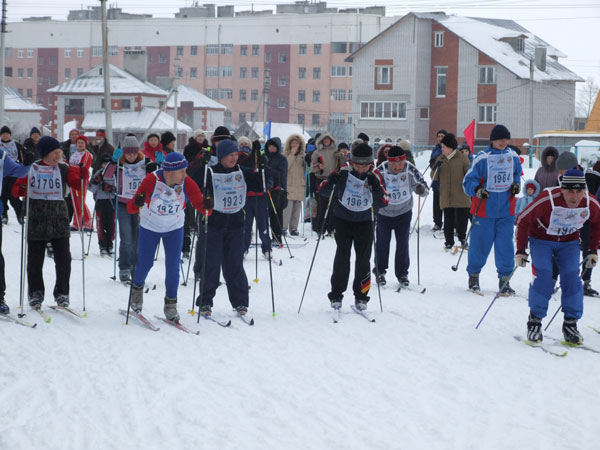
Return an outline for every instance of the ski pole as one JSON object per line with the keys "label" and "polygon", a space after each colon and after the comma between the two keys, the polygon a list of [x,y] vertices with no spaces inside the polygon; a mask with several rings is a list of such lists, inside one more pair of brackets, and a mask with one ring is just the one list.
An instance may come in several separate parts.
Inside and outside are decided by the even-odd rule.
{"label": "ski pole", "polygon": [[[282,226],[281,219],[277,212],[277,210],[274,204],[271,194],[269,190],[267,190],[267,193],[276,218],[277,218],[278,223],[280,230],[282,230]],[[282,236],[285,242],[287,248],[290,255],[290,259],[294,257],[291,252],[286,236],[282,233]]]}
{"label": "ski pole", "polygon": [[183,285],[186,286],[189,278],[190,267],[191,267],[192,254],[194,254],[195,248],[195,242],[196,236],[198,232],[198,219],[196,215],[194,209],[194,232],[192,236],[192,239],[190,249],[190,255],[188,261],[188,265]]}
{"label": "ski pole", "polygon": [[[554,319],[561,310],[562,308],[562,304],[560,304],[556,311],[544,329],[545,332],[549,327],[551,323],[552,323]],[[592,269],[586,267],[582,273],[581,277],[585,276],[586,273],[590,270]],[[581,265],[585,262],[581,261],[583,262],[579,265]],[[555,293],[556,291],[559,288],[556,288]]]}
{"label": "ski pole", "polygon": [[118,220],[119,200],[118,196],[119,182],[119,163],[117,162],[115,181],[116,185],[115,186],[115,215],[114,224],[113,228],[115,233],[115,242],[113,254],[113,280],[117,280],[116,279],[117,251],[119,247],[118,246],[118,233],[119,227]]}
{"label": "ski pole", "polygon": [[420,216],[421,198],[419,195],[418,200],[418,204],[417,225],[417,269],[418,281],[418,285],[420,285]]}
{"label": "ski pole", "polygon": [[372,190],[373,189],[369,188],[371,207],[372,235],[373,233],[373,244],[375,255],[375,261],[376,283],[378,291],[378,295],[380,304],[380,311],[383,312],[380,285],[378,281],[379,272],[378,267],[377,261],[376,242],[376,216],[374,212],[373,199]]}
{"label": "ski pole", "polygon": [[259,282],[258,275],[258,222],[257,218],[258,210],[258,196],[255,196],[254,223],[255,221],[255,278],[253,282],[257,283]]}
{"label": "ski pole", "polygon": [[[465,249],[465,246],[462,246],[461,252],[458,259],[457,263],[450,268],[454,271],[457,271],[459,264]],[[475,222],[475,218],[472,222],[468,232],[465,238],[465,242],[469,241],[468,240],[474,224]],[[475,212],[474,217],[477,217],[477,214],[482,203],[482,199],[479,199],[479,201]]]}
{"label": "ski pole", "polygon": [[24,315],[24,307],[25,285],[26,272],[27,250],[27,241],[29,226],[29,188],[30,184],[28,175],[27,179],[27,189],[25,210],[26,212],[26,217],[21,225],[22,229],[21,256],[20,301],[21,314],[20,315],[22,318]]}
{"label": "ski pole", "polygon": [[[204,227],[203,246],[202,250],[203,254],[201,260],[202,260],[201,275],[199,286],[200,291],[197,303],[198,303],[198,318],[197,323],[199,323],[200,315],[200,309],[202,305],[203,293],[204,286],[205,280],[207,251],[208,233],[208,211],[205,211],[204,220]],[[203,189],[203,195],[207,195],[206,191],[207,191],[206,185],[207,183],[207,174],[209,170],[208,164],[204,166]],[[192,306],[190,313],[193,317],[195,308],[194,303],[196,301],[195,297],[196,279],[196,273],[194,279],[194,297],[192,300]]]}
{"label": "ski pole", "polygon": [[[269,265],[270,285],[272,301],[272,313],[273,317],[276,317],[275,306],[274,290],[273,286],[272,263],[272,245],[269,249],[269,257],[268,259]],[[268,204],[265,197],[265,210],[267,229],[267,233],[270,228],[269,217],[269,211]],[[266,194],[268,191],[266,187],[264,170],[262,170],[263,193]]]}
{"label": "ski pole", "polygon": [[92,214],[92,231],[90,231],[87,248],[85,254],[85,256],[86,258],[89,254],[91,243],[93,232],[94,225],[94,221],[96,217],[97,208],[96,207],[96,201],[94,204],[94,208]]}
{"label": "ski pole", "polygon": [[324,216],[324,220],[319,234],[318,235],[317,241],[314,253],[312,258],[304,288],[298,310],[298,315],[300,312],[307,287],[315,259],[321,238],[321,237],[324,232],[326,222],[333,195],[335,186],[334,186],[329,196],[327,205]]}
{"label": "ski pole", "polygon": [[476,329],[478,329],[480,325],[495,302],[505,287],[509,282],[516,270],[516,269],[520,266],[516,265],[515,266],[507,278],[498,291],[490,304],[486,310],[478,323],[476,327]]}
{"label": "ski pole", "polygon": [[[84,227],[80,226],[81,245],[82,245],[81,249],[82,257],[82,293],[83,307],[83,311],[86,311],[85,300],[85,258]],[[84,193],[84,180],[82,177],[81,182],[81,210],[82,218],[83,220],[84,206],[85,208],[84,202],[85,198]]]}
{"label": "ski pole", "polygon": [[[412,234],[417,226],[417,219],[421,218],[420,217],[420,214],[422,210],[425,205],[426,201],[429,196],[427,196],[419,208],[417,218],[414,223],[409,234],[409,236],[412,235]],[[433,181],[435,178],[439,169],[440,168],[436,169],[431,179],[433,183]]]}

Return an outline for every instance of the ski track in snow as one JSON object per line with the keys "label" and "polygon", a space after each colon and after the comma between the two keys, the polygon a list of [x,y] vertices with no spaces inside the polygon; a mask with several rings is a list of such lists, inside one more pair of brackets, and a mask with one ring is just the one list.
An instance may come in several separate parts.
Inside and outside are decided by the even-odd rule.
{"label": "ski track in snow", "polygon": [[[274,251],[284,264],[273,268],[277,318],[272,318],[268,262],[259,258],[257,284],[252,251],[245,263],[250,285],[250,313],[257,323],[250,328],[234,316],[223,285],[215,297],[215,318],[233,320],[229,329],[186,314],[192,300],[193,282],[179,288],[179,311],[185,325],[202,333],[196,337],[154,320],[162,330],[153,333],[132,319],[127,327],[117,309],[126,307],[128,290],[112,280],[112,260],[100,258],[94,234],[90,255],[86,260],[86,320],[49,310],[53,322],[46,324],[26,306],[27,320],[39,323],[35,330],[0,321],[0,449],[257,449],[384,449],[598,449],[600,397],[597,387],[600,358],[592,353],[570,348],[567,358],[556,358],[516,342],[512,336],[525,334],[528,307],[524,298],[499,298],[478,331],[474,328],[498,288],[492,254],[480,277],[484,298],[467,292],[466,253],[457,273],[450,269],[459,256],[442,252],[443,242],[431,236],[431,206],[426,206],[422,217],[421,244],[421,281],[427,293],[397,292],[393,272],[388,271],[388,285],[381,289],[384,313],[380,313],[377,286],[372,285],[369,312],[376,322],[372,324],[350,311],[351,287],[346,292],[340,324],[332,324],[327,296],[335,243],[328,237],[320,245],[300,316],[297,310],[317,238],[313,237],[305,248],[292,249],[295,259],[290,259],[286,249]],[[4,227],[3,251],[7,264],[7,301],[15,313],[19,300],[20,234],[12,212],[10,225]],[[164,265],[163,250],[149,276],[159,286],[145,295],[145,316],[162,315]],[[588,344],[600,349],[600,336],[587,327],[600,325],[600,299],[587,298],[580,328]],[[81,262],[72,261],[71,306],[81,311]],[[526,297],[531,266],[517,271],[510,285]],[[46,287],[45,305],[52,304],[53,260],[46,259],[44,268]],[[414,286],[417,278],[416,237],[412,235],[410,280]],[[72,233],[71,250],[74,258],[81,254],[79,236]],[[560,337],[561,313],[546,333]],[[551,300],[545,325],[560,303]],[[600,284],[596,270],[592,281]]]}

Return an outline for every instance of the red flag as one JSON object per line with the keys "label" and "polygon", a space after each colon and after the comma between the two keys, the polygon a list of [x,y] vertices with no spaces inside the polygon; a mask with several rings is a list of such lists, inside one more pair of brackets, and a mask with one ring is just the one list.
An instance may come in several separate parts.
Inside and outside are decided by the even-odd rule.
{"label": "red flag", "polygon": [[475,119],[473,119],[473,120],[463,131],[464,136],[468,145],[469,145],[472,154],[474,151],[474,143],[475,123]]}

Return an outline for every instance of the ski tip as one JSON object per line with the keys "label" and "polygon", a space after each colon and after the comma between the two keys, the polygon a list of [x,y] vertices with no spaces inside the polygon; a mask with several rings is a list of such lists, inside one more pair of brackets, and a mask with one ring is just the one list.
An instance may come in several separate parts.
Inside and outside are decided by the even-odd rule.
{"label": "ski tip", "polygon": [[253,317],[250,321],[249,325],[251,326],[255,325],[253,324],[255,323]]}
{"label": "ski tip", "polygon": [[188,314],[190,314],[192,316],[196,315],[195,314],[195,310],[188,310]]}
{"label": "ski tip", "polygon": [[230,327],[231,323],[232,323],[231,320],[229,320],[225,323],[225,327]]}

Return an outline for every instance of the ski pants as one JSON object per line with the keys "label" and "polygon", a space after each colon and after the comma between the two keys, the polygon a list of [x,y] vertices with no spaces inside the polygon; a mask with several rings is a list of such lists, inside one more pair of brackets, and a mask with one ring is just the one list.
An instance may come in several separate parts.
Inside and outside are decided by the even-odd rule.
{"label": "ski pants", "polygon": [[2,182],[2,191],[1,198],[4,208],[2,213],[7,214],[9,210],[9,202],[13,207],[15,211],[16,216],[19,217],[26,212],[24,210],[25,207],[21,199],[12,195],[12,188],[17,178],[13,177],[3,177]]}
{"label": "ski pants", "polygon": [[395,217],[390,217],[377,214],[376,235],[375,262],[375,270],[379,273],[385,273],[388,267],[389,254],[392,230],[394,232],[396,243],[394,266],[396,279],[407,275],[410,263],[409,252],[409,234],[412,215],[412,210]]}
{"label": "ski pants", "polygon": [[5,263],[4,258],[2,252],[2,229],[3,227],[0,221],[0,304],[3,300],[4,302],[6,288],[5,271]]}
{"label": "ski pants", "polygon": [[148,274],[153,265],[157,247],[162,239],[165,256],[165,278],[166,296],[170,298],[177,298],[180,272],[180,262],[183,240],[183,227],[167,232],[160,233],[152,231],[141,226],[139,227],[138,248],[138,256],[134,271],[133,282],[135,286],[143,286],[146,280]]}
{"label": "ski pants", "polygon": [[286,193],[278,189],[274,189],[267,193],[268,197],[270,193],[270,198],[267,198],[269,209],[269,223],[273,234],[273,238],[280,244],[283,242],[281,234],[282,232],[283,210],[281,206]]}
{"label": "ski pants", "polygon": [[113,249],[115,212],[113,206],[114,200],[108,199],[97,199],[95,205],[98,240],[100,248]]}
{"label": "ski pants", "polygon": [[28,290],[30,299],[34,293],[41,293],[42,299],[45,291],[43,276],[43,266],[46,254],[46,245],[49,241],[54,251],[54,259],[56,278],[53,294],[55,298],[59,295],[69,295],[69,288],[71,268],[70,237],[47,240],[28,240],[27,247],[27,266]]}
{"label": "ski pants", "polygon": [[245,205],[245,211],[246,213],[245,220],[243,248],[247,252],[253,237],[252,232],[252,225],[255,220],[261,242],[261,249],[263,253],[271,251],[271,239],[267,228],[265,199],[264,195],[248,196]]}
{"label": "ski pants", "polygon": [[196,215],[195,210],[191,202],[188,202],[185,207],[184,235],[183,246],[183,252],[191,252],[191,243],[192,241],[191,236],[192,232],[196,233]]}
{"label": "ski pants", "polygon": [[298,200],[288,200],[288,206],[284,209],[283,214],[283,230],[288,230],[288,228],[290,232],[296,232],[298,229],[299,220],[301,215],[302,209],[302,201]]}
{"label": "ski pants", "polygon": [[498,273],[498,277],[509,276],[514,268],[514,248],[513,237],[514,221],[512,215],[500,218],[490,218],[474,217],[470,237],[467,271],[469,275],[474,274],[479,274],[486,262],[493,244],[494,248],[496,269]]}
{"label": "ski pants", "polygon": [[81,227],[80,225],[82,220],[81,216],[82,204],[82,196],[83,198],[83,227],[86,229],[92,229],[92,217],[88,207],[85,203],[85,199],[87,194],[88,184],[87,180],[84,184],[83,194],[82,195],[81,188],[77,189],[72,189],[71,192],[72,197],[71,200],[73,203],[74,215],[72,224],[75,229],[79,231]]}
{"label": "ski pants", "polygon": [[333,272],[331,278],[331,291],[327,297],[332,301],[341,301],[349,280],[351,252],[353,244],[355,251],[355,260],[353,290],[355,299],[361,301],[368,302],[369,298],[368,293],[370,289],[370,262],[373,238],[373,225],[371,221],[365,222],[350,222],[337,217],[333,217],[335,233],[334,234],[337,246],[333,264]]}
{"label": "ski pants", "polygon": [[129,214],[126,209],[126,204],[120,202],[117,207],[118,227],[120,243],[119,244],[119,270],[131,270],[133,263],[135,247],[135,241],[134,241],[139,225],[139,214]]}
{"label": "ski pants", "polygon": [[561,302],[562,309],[566,318],[581,319],[583,312],[583,286],[579,274],[579,248],[578,241],[560,242],[536,239],[530,237],[529,241],[533,275],[533,280],[529,288],[529,306],[532,314],[542,319],[547,315],[548,303],[553,293],[552,270],[552,260],[556,261],[560,270]]}
{"label": "ski pants", "polygon": [[469,215],[469,208],[445,208],[443,210],[444,222],[443,227],[446,245],[454,245],[455,241],[454,236],[454,231],[456,230],[459,241],[462,242],[466,237],[466,232]]}
{"label": "ski pants", "polygon": [[[244,246],[244,234],[242,228],[228,229],[213,227],[209,225],[208,230],[206,253],[210,260],[206,263],[204,280],[200,280],[201,284],[201,294],[196,301],[196,305],[202,304],[213,306],[213,299],[219,284],[220,273],[222,269],[230,302],[232,307],[249,306],[248,281],[243,264]],[[199,241],[204,242],[205,227],[201,227],[199,231]],[[196,257],[202,258],[203,254]]]}
{"label": "ski pants", "polygon": [[[590,243],[590,223],[588,219],[580,230],[580,234],[582,257],[585,259],[589,253]],[[591,280],[592,268],[586,269],[584,265],[582,268],[581,277],[584,282]]]}
{"label": "ski pants", "polygon": [[433,218],[434,224],[441,228],[443,223],[443,213],[440,207],[440,193],[439,189],[433,189]]}

